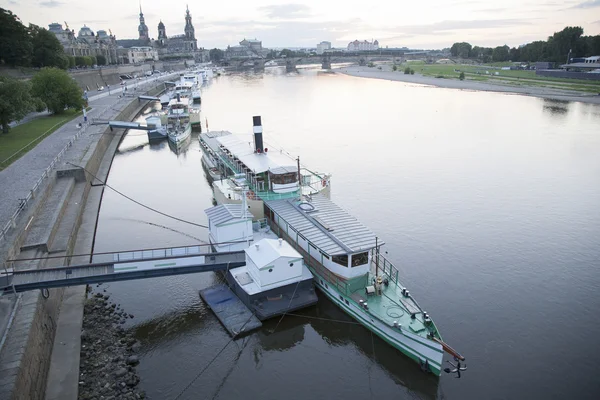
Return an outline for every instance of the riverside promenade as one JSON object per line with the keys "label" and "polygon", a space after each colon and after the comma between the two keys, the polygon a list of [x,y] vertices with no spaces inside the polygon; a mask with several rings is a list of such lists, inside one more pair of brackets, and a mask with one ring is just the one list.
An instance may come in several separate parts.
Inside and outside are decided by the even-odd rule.
{"label": "riverside promenade", "polygon": [[[123,130],[110,131],[106,125],[90,125],[93,119],[105,120],[118,119],[129,120],[146,105],[146,101],[138,102],[137,95],[145,94],[156,95],[165,88],[161,81],[174,80],[174,74],[148,78],[128,87],[128,96],[122,96],[123,90],[119,87],[89,97],[88,123],[78,126],[83,120],[82,116],[72,120],[47,137],[35,147],[0,173],[0,275],[0,284],[4,283],[2,276],[12,268],[16,270],[49,268],[74,263],[89,263],[90,257],[71,258],[71,254],[86,254],[92,251],[96,221],[104,186],[91,186],[98,184],[82,167],[104,180],[108,174],[114,153],[123,134]],[[77,399],[78,385],[81,324],[86,288],[75,287],[66,289],[52,289],[44,291],[33,291],[15,295],[11,293],[0,294],[0,399]],[[5,262],[13,258],[41,258],[29,261]]]}

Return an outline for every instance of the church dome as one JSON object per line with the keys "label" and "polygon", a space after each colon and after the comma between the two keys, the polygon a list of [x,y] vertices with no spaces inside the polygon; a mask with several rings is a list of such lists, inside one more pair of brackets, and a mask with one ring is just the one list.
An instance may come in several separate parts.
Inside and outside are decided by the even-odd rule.
{"label": "church dome", "polygon": [[165,27],[165,26],[162,22],[161,20],[158,25],[159,30],[160,29],[164,29]]}
{"label": "church dome", "polygon": [[78,37],[93,37],[94,35],[93,31],[88,27],[85,24],[80,30],[78,34]]}

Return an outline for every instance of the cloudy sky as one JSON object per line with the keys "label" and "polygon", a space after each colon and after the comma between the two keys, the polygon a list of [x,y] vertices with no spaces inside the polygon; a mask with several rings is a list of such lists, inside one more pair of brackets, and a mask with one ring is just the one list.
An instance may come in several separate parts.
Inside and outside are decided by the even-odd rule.
{"label": "cloudy sky", "polygon": [[[546,37],[568,25],[583,26],[586,35],[600,34],[600,0],[479,0],[379,1],[375,2],[352,0],[261,0],[253,1],[231,0],[224,1],[142,0],[142,6],[151,37],[156,38],[158,21],[162,19],[166,26],[167,35],[183,34],[185,8],[188,1],[199,45],[206,48],[231,46],[246,37],[262,39],[264,47],[313,47],[322,40],[331,41],[334,46],[345,47],[350,40],[377,38],[382,46],[420,48],[448,48],[453,42],[464,41],[483,46],[494,46],[506,44],[512,47]],[[0,7],[13,11],[25,22],[47,27],[49,23],[66,21],[76,31],[85,24],[94,30],[109,29],[120,39],[137,38],[138,14],[138,0],[105,0],[92,2],[76,0],[0,0]]]}

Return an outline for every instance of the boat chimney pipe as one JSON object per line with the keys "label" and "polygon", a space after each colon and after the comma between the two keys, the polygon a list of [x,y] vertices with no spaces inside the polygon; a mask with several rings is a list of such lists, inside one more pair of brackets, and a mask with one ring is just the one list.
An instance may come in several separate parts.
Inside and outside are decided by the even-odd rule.
{"label": "boat chimney pipe", "polygon": [[255,145],[255,152],[259,153],[263,153],[264,152],[263,141],[263,131],[261,119],[261,116],[253,116],[253,129]]}

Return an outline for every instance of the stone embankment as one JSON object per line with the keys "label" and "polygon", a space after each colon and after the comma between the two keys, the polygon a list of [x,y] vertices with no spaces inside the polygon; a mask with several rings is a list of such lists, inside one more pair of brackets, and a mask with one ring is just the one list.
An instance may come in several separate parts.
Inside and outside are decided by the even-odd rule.
{"label": "stone embankment", "polygon": [[81,335],[79,400],[129,400],[145,398],[145,393],[137,387],[140,380],[135,368],[139,362],[137,354],[142,344],[122,327],[127,319],[135,317],[126,312],[118,305],[109,301],[109,295],[101,293],[89,294],[84,308],[83,329]]}

